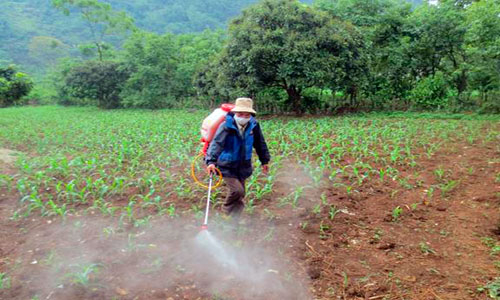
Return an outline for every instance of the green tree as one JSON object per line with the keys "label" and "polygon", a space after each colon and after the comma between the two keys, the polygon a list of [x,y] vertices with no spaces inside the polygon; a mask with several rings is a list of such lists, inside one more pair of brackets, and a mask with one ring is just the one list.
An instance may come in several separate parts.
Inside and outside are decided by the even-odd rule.
{"label": "green tree", "polygon": [[[426,76],[433,75],[439,70],[450,73],[458,69],[460,64],[466,59],[464,50],[462,46],[465,32],[464,19],[464,13],[453,5],[443,4],[438,6],[432,5],[419,6],[410,17],[408,32],[411,37],[412,43],[411,54],[413,63],[419,76]],[[464,90],[466,86],[459,86],[459,90]],[[451,63],[449,69],[447,63]]]}
{"label": "green tree", "polygon": [[205,31],[198,33],[178,35],[177,40],[179,46],[178,57],[179,55],[178,74],[178,78],[183,88],[185,95],[195,96],[196,94],[193,83],[195,79],[195,75],[201,70],[221,52],[226,38],[226,33],[222,30],[211,31],[206,29]]}
{"label": "green tree", "polygon": [[496,102],[495,110],[500,113],[500,99],[489,99],[488,95],[494,91],[498,91],[496,97],[500,97],[500,60],[500,2],[493,0],[482,0],[482,1],[472,3],[466,10],[466,23],[468,29],[465,36],[465,41],[467,53],[471,58],[471,84],[473,90],[479,91],[481,98],[481,103]]}
{"label": "green tree", "polygon": [[216,64],[220,67],[217,81],[239,93],[245,92],[253,97],[261,88],[277,87],[286,91],[291,111],[298,113],[303,112],[302,92],[308,87],[331,88],[347,91],[354,100],[356,93],[356,81],[365,72],[364,49],[363,39],[355,27],[337,20],[326,14],[293,0],[265,0],[243,11],[242,15],[233,20],[229,27],[228,42]]}
{"label": "green tree", "polygon": [[33,87],[33,83],[26,73],[18,72],[13,65],[6,67],[0,67],[0,107],[4,107],[19,104],[21,99],[28,94]]}
{"label": "green tree", "polygon": [[412,86],[413,78],[411,71],[411,65],[407,63],[410,59],[405,29],[408,17],[411,13],[411,6],[408,2],[401,0],[375,0],[371,1],[361,0],[315,0],[314,7],[327,12],[337,18],[355,25],[360,29],[368,46],[365,51],[368,61],[369,71],[367,75],[369,84],[364,85],[364,92],[371,100],[372,108],[382,108],[394,99],[403,99]]}
{"label": "green tree", "polygon": [[373,26],[382,24],[384,19],[400,10],[408,10],[412,6],[404,0],[373,0],[369,1],[363,0],[316,0],[313,5],[317,8],[328,12],[337,18],[353,23],[354,25],[366,28],[373,28]]}
{"label": "green tree", "polygon": [[[110,4],[101,2],[97,0],[52,0],[52,4],[66,15],[70,15],[73,10],[80,14],[87,24],[93,40],[92,42],[98,54],[98,60],[103,61],[105,51],[109,47],[105,42],[105,38],[109,38],[114,35],[121,35],[129,31],[135,30],[134,20],[124,12],[114,11]],[[88,51],[90,47],[84,47],[83,52]]]}
{"label": "green tree", "polygon": [[178,70],[179,60],[178,52],[179,48],[176,38],[173,34],[158,35],[153,33],[136,32],[125,42],[124,47],[125,51],[123,59],[131,75],[126,84],[123,93],[123,102],[126,107],[157,108],[165,108],[174,107],[179,96],[182,96],[183,91],[183,87],[180,83]]}
{"label": "green tree", "polygon": [[125,68],[119,63],[106,61],[102,62],[96,61],[88,61],[70,69],[64,76],[64,84],[60,86],[59,95],[61,100],[60,104],[67,105],[91,104],[95,101],[99,107],[108,109],[121,107],[121,102],[120,93],[124,84],[130,75]]}

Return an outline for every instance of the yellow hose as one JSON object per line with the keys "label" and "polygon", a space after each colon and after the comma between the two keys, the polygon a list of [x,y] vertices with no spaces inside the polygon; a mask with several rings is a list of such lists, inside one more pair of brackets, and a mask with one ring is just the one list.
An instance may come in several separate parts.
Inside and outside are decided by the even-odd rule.
{"label": "yellow hose", "polygon": [[[205,154],[201,153],[193,159],[191,167],[191,175],[195,182],[199,185],[207,189],[209,189],[209,186],[204,184],[201,182],[199,180],[196,176],[195,173],[195,167],[196,163],[199,158],[205,156],[203,155]],[[214,169],[216,170],[218,177],[219,177],[217,182],[213,185],[211,189],[214,189],[218,187],[222,184],[222,181],[223,177],[221,172],[218,168]]]}

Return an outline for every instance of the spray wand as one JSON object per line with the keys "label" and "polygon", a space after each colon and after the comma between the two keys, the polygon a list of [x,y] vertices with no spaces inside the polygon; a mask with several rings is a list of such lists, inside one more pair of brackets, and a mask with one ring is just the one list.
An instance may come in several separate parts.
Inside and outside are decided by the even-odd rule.
{"label": "spray wand", "polygon": [[[197,178],[196,173],[196,164],[199,159],[204,157],[207,154],[202,151],[193,160],[191,166],[191,175],[195,182],[200,186],[208,189],[208,193],[206,207],[204,222],[201,228],[202,231],[208,229],[208,219],[210,202],[211,190],[219,187],[222,183],[223,176],[221,172],[218,168],[215,168],[215,172],[210,172],[210,178],[208,186],[204,184]],[[213,175],[215,174],[217,175],[218,179],[213,186]]]}
{"label": "spray wand", "polygon": [[208,191],[206,207],[205,214],[204,222],[202,226],[201,225],[201,230],[207,230],[208,228],[208,219],[210,203],[211,190],[212,188],[213,175],[214,174],[210,173],[210,177]]}
{"label": "spray wand", "polygon": [[[215,168],[215,172],[210,172],[210,177],[208,186],[204,184],[197,178],[195,173],[196,165],[197,160],[203,157],[204,153],[202,152],[193,160],[191,168],[191,173],[192,177],[197,184],[203,187],[208,189],[208,192],[206,206],[204,222],[201,228],[202,231],[208,229],[208,219],[210,202],[210,198],[212,189],[214,189],[218,187],[222,184],[222,179],[223,177],[221,171],[217,168]],[[214,186],[213,181],[213,176],[215,173],[218,178]]]}

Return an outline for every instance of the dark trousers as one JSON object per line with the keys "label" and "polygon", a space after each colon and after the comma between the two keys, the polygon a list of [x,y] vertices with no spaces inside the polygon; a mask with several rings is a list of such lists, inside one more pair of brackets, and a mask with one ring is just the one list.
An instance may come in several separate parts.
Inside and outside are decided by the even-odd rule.
{"label": "dark trousers", "polygon": [[236,178],[225,177],[224,180],[228,188],[228,192],[223,207],[224,212],[228,215],[235,217],[239,216],[243,210],[245,205],[243,201],[245,194],[245,180],[240,179]]}

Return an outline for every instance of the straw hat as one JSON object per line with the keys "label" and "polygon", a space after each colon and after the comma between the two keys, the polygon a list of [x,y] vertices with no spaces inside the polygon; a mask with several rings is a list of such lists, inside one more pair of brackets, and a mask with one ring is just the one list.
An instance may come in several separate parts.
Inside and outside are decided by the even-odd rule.
{"label": "straw hat", "polygon": [[235,102],[235,106],[231,111],[236,113],[237,112],[247,112],[252,114],[256,114],[256,112],[253,108],[253,102],[251,98],[237,98]]}

